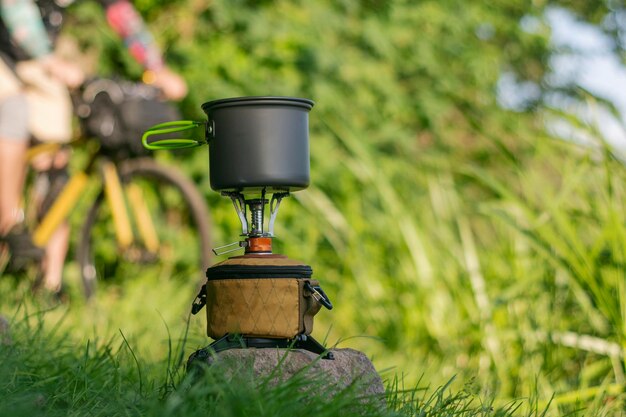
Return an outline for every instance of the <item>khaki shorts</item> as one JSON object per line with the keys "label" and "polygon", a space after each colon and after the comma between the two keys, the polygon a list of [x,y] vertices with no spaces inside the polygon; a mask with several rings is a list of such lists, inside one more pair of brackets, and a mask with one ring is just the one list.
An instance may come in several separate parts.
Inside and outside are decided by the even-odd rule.
{"label": "khaki shorts", "polygon": [[22,95],[26,98],[28,106],[28,130],[35,139],[45,142],[67,142],[71,139],[72,129],[72,104],[67,87],[63,84],[49,75],[37,61],[26,61],[18,62],[14,73],[1,58],[0,60],[0,102],[9,98]]}

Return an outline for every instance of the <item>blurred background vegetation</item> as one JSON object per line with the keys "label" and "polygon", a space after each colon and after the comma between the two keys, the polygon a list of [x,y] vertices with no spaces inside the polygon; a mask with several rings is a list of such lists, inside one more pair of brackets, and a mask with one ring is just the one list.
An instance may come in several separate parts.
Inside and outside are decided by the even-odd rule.
{"label": "blurred background vegetation", "polygon": [[[201,103],[220,98],[251,95],[285,95],[311,98],[317,103],[310,114],[312,186],[284,202],[277,223],[277,251],[310,264],[337,308],[317,316],[315,336],[331,344],[363,350],[385,376],[401,375],[409,388],[419,382],[436,388],[457,374],[456,382],[501,401],[536,396],[562,413],[590,405],[595,410],[621,410],[626,340],[626,173],[620,154],[611,147],[596,120],[571,108],[600,109],[619,122],[616,107],[576,85],[560,82],[550,62],[560,51],[552,42],[546,12],[561,8],[602,31],[623,63],[626,11],[620,1],[379,1],[375,0],[265,1],[139,0],[134,2],[149,24],[171,63],[189,82],[190,94],[181,106],[186,118],[202,120]],[[148,358],[164,356],[167,329],[175,338],[183,332],[196,284],[139,278],[100,294],[95,307],[73,302],[64,323],[75,328],[77,338],[113,333],[120,327]],[[101,74],[120,74],[137,80],[141,73],[107,27],[96,4],[81,2],[72,8],[68,30]],[[209,189],[206,149],[157,156],[183,167],[199,185],[211,207],[217,245],[232,242],[239,233],[238,221],[229,201]],[[192,317],[187,353],[210,342],[203,334],[204,317]],[[559,137],[558,123],[566,124],[585,139],[584,144]],[[68,285],[73,285],[75,263],[67,266]],[[4,286],[4,295],[15,290]]]}

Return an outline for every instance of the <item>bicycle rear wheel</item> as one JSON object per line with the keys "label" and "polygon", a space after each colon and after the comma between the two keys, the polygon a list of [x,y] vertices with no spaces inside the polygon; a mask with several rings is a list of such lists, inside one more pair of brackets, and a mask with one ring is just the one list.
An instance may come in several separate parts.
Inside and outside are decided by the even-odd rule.
{"label": "bicycle rear wheel", "polygon": [[[128,197],[129,212],[136,213],[137,205],[145,206],[144,219],[137,219],[143,215],[131,216],[134,239],[130,247],[119,247],[114,231],[111,209],[106,202],[104,190],[99,195],[90,209],[82,228],[77,253],[85,295],[88,299],[94,295],[98,283],[105,280],[118,282],[147,274],[168,278],[190,279],[195,283],[200,283],[210,262],[211,234],[208,208],[194,184],[176,169],[164,166],[149,158],[139,158],[121,162],[117,168],[126,197],[139,193],[141,204],[136,204]],[[146,218],[154,227],[158,241],[158,248],[141,238],[141,222]]]}

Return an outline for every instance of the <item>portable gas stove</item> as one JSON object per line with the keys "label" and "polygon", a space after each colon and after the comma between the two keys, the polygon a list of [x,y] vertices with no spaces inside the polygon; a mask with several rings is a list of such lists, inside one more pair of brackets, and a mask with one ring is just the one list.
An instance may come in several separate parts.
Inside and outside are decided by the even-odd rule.
{"label": "portable gas stove", "polygon": [[[332,310],[332,304],[316,280],[312,279],[312,267],[282,255],[273,254],[274,225],[281,201],[291,193],[306,188],[310,180],[308,115],[314,104],[311,100],[286,97],[244,97],[212,101],[201,105],[208,118],[207,122],[172,122],[155,126],[144,135],[143,141],[149,148],[186,147],[208,144],[211,188],[231,199],[242,227],[241,240],[218,248],[213,251],[221,255],[244,248],[244,255],[232,257],[207,269],[207,281],[194,301],[192,311],[195,315],[205,306],[207,313],[207,335],[216,340],[203,351],[220,351],[233,348],[300,348],[322,355],[327,359],[333,359],[332,353],[310,336],[313,328],[313,319],[322,307]],[[147,138],[152,135],[180,131],[204,125],[205,139],[165,139],[147,144]]]}

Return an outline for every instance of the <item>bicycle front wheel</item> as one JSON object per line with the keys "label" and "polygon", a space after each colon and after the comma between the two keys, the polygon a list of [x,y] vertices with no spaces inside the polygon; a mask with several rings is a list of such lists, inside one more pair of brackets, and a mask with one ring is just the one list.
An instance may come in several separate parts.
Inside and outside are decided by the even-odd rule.
{"label": "bicycle front wheel", "polygon": [[120,246],[113,224],[113,213],[106,200],[104,189],[99,195],[90,209],[81,231],[80,242],[77,252],[85,295],[88,299],[93,296],[99,283],[106,281],[122,284],[124,280],[149,274],[162,279],[172,279],[191,280],[196,284],[202,281],[210,261],[211,233],[208,208],[194,184],[176,169],[164,166],[149,158],[140,158],[121,162],[117,168],[127,204],[133,238],[131,244]]}

